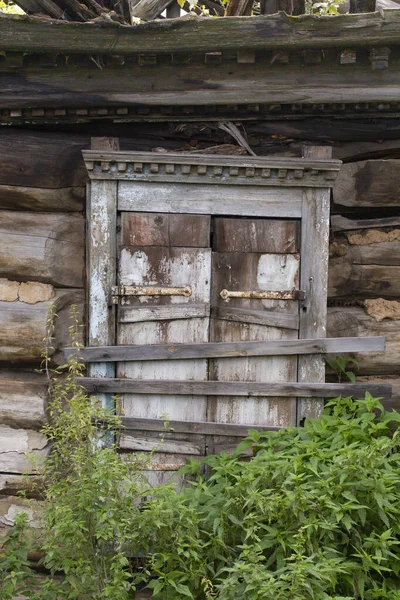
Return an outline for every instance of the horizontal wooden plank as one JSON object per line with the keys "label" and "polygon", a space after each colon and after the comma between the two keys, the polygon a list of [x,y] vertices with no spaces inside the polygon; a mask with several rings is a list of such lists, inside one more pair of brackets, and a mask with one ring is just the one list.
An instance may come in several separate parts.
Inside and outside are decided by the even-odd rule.
{"label": "horizontal wooden plank", "polygon": [[249,429],[268,430],[277,430],[281,427],[264,426],[240,425],[210,422],[171,421],[167,421],[156,419],[132,418],[121,417],[122,427],[128,430],[151,431],[158,431],[168,433],[172,432],[177,433],[184,433],[227,436],[246,436]]}
{"label": "horizontal wooden plank", "polygon": [[196,186],[192,184],[176,183],[169,184],[145,182],[133,182],[120,181],[118,188],[118,210],[124,211],[208,214],[223,214],[247,216],[301,218],[302,192],[301,188],[291,189],[289,195],[287,189],[270,187],[264,188],[259,186],[207,185]]}
{"label": "horizontal wooden plank", "polygon": [[216,319],[231,321],[235,322],[262,325],[297,330],[299,327],[299,319],[298,314],[291,314],[287,312],[281,312],[277,310],[261,310],[245,309],[227,306],[211,306],[211,316]]}
{"label": "horizontal wooden plank", "polygon": [[300,231],[299,222],[284,220],[247,219],[215,218],[214,223],[213,250],[220,252],[234,252],[291,253],[295,253],[299,251],[299,235]]}
{"label": "horizontal wooden plank", "polygon": [[155,246],[178,247],[194,247],[205,248],[210,246],[210,217],[203,215],[177,215],[150,213],[141,213],[123,212],[121,215],[121,246],[128,246],[142,247]]}
{"label": "horizontal wooden plank", "polygon": [[391,396],[391,385],[382,385],[311,383],[269,383],[226,381],[193,381],[151,380],[108,378],[101,379],[80,377],[78,383],[90,393],[96,394],[100,392],[118,394],[128,393],[141,394],[182,395],[238,396],[277,397],[305,396],[319,398],[333,398],[341,395],[362,397],[368,391],[373,395],[387,397]]}
{"label": "horizontal wooden plank", "polygon": [[[326,338],[302,340],[283,340],[263,342],[256,341],[252,342],[227,342],[159,345],[138,345],[91,347],[81,348],[79,352],[84,362],[139,361],[170,360],[193,359],[215,357],[267,356],[345,352],[358,352],[381,351],[385,350],[385,337],[367,337],[365,338]],[[67,357],[76,352],[75,348],[68,348],[64,351]]]}
{"label": "horizontal wooden plank", "polygon": [[365,45],[366,41],[370,44],[390,45],[400,42],[399,14],[397,10],[386,10],[378,13],[341,15],[334,18],[309,16],[291,17],[281,12],[275,15],[248,17],[231,17],[227,19],[203,18],[173,19],[151,22],[133,27],[117,26],[100,26],[96,24],[69,23],[57,20],[43,21],[22,16],[3,15],[0,21],[0,34],[3,50],[18,52],[40,52],[99,54],[110,53],[114,56],[140,52],[184,52],[193,50],[193,40],[196,40],[196,51],[228,50],[278,48],[333,47],[337,45],[341,47]]}
{"label": "horizontal wooden plank", "polygon": [[206,303],[176,303],[170,305],[136,306],[123,306],[119,307],[118,318],[118,323],[130,323],[152,321],[177,320],[208,317],[210,314],[210,305]]}

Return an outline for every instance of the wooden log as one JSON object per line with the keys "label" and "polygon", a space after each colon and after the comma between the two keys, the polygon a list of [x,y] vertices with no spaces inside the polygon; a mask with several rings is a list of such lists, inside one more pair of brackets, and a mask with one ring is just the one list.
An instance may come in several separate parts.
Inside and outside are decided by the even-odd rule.
{"label": "wooden log", "polygon": [[333,198],[335,203],[340,205],[353,207],[400,206],[400,197],[399,193],[400,177],[399,164],[397,160],[367,160],[343,165],[336,180],[333,190]]}
{"label": "wooden log", "polygon": [[[386,339],[386,348],[385,352],[379,352],[362,355],[355,353],[350,354],[359,362],[359,375],[368,375],[400,374],[400,328],[399,324],[400,310],[396,313],[388,311],[385,319],[384,306],[380,307],[384,300],[380,299],[380,304],[376,301],[368,311],[360,306],[346,307],[328,307],[327,337],[378,335],[383,335]],[[392,304],[400,304],[396,302]]]}
{"label": "wooden log", "polygon": [[[351,264],[398,266],[400,265],[400,228],[366,229],[346,232],[340,235],[335,235],[332,241],[330,250],[331,262],[347,262]],[[377,219],[377,221],[383,220],[387,219]]]}
{"label": "wooden log", "polygon": [[9,369],[0,371],[0,423],[16,427],[27,427],[37,429],[44,424],[46,419],[45,408],[47,389],[47,380],[44,374],[35,373],[31,371],[13,370]]}
{"label": "wooden log", "polygon": [[[270,356],[341,352],[356,352],[383,351],[386,343],[383,337],[369,338],[346,338],[328,339],[324,338],[305,340],[276,340],[265,342],[226,342],[182,344],[154,345],[88,347],[80,349],[79,354],[85,362],[139,361],[195,359],[213,357],[256,356]],[[76,354],[76,349],[66,348],[65,353],[67,357]]]}
{"label": "wooden log", "polygon": [[47,282],[60,287],[83,287],[84,273],[85,226],[84,217],[80,215],[60,214],[44,214],[28,212],[10,211],[2,211],[0,225],[0,277],[9,277],[24,280]]}
{"label": "wooden log", "polygon": [[339,232],[352,231],[366,229],[371,229],[396,228],[400,227],[400,217],[385,217],[373,219],[352,219],[339,215],[333,215],[331,218],[331,227],[333,232]]}
{"label": "wooden log", "polygon": [[0,496],[18,495],[22,490],[27,498],[40,498],[43,490],[43,479],[38,475],[33,474],[25,475],[0,473]]}
{"label": "wooden log", "polygon": [[0,22],[0,33],[3,50],[18,52],[42,52],[99,54],[111,51],[116,55],[141,52],[184,52],[193,50],[193,39],[196,39],[196,51],[237,50],[244,48],[262,49],[275,48],[333,47],[338,44],[344,47],[363,46],[367,39],[369,44],[384,45],[396,44],[400,39],[398,11],[388,11],[383,13],[342,15],[335,18],[316,21],[313,16],[304,16],[299,19],[289,17],[281,13],[274,15],[250,17],[244,20],[239,17],[227,20],[213,19],[164,20],[130,28],[122,27],[95,27],[91,24],[66,23],[59,21],[41,22],[30,18],[4,15]]}
{"label": "wooden log", "polygon": [[46,447],[48,443],[47,437],[35,430],[17,429],[4,425],[0,425],[0,473],[28,474],[37,472],[38,465],[32,459],[38,460],[44,459],[47,453]]}
{"label": "wooden log", "polygon": [[369,298],[378,296],[386,298],[400,297],[400,266],[372,265],[352,264],[340,259],[336,259],[329,262],[329,281],[328,296],[331,298],[344,298],[350,296],[357,298]]}
{"label": "wooden log", "polygon": [[[24,79],[24,94],[20,94],[19,82],[7,74],[7,89],[3,91],[0,100],[0,108],[29,109],[33,106],[62,106],[73,109],[75,114],[68,113],[68,120],[75,121],[80,120],[73,107],[94,107],[96,114],[101,106],[122,106],[138,120],[150,120],[148,115],[136,111],[135,105],[150,107],[148,113],[160,118],[160,107],[167,106],[173,111],[178,110],[185,117],[184,107],[192,106],[195,113],[200,105],[246,105],[281,104],[283,114],[292,113],[290,105],[299,105],[299,112],[311,105],[370,103],[377,110],[373,114],[382,112],[375,103],[379,102],[396,103],[399,96],[399,83],[397,77],[397,65],[385,72],[385,87],[381,82],[382,72],[373,70],[367,65],[354,69],[351,74],[335,62],[327,60],[319,65],[308,63],[301,66],[304,85],[298,86],[298,64],[288,65],[282,70],[276,64],[271,65],[272,53],[251,66],[240,63],[232,67],[230,62],[222,61],[211,69],[208,63],[191,60],[177,68],[176,63],[169,63],[160,60],[160,65],[154,64],[148,69],[138,63],[127,62],[127,66],[116,69],[107,68],[94,70],[93,67],[78,64],[75,71],[70,65],[57,67],[57,76],[49,69],[27,68],[21,69]],[[210,120],[236,118],[234,111],[226,106],[220,111],[215,111],[206,118]],[[245,118],[255,119],[260,112],[245,110]],[[87,120],[91,120],[90,108],[83,108]],[[106,117],[114,113],[114,108],[106,109]],[[274,118],[272,109],[268,116]]]}
{"label": "wooden log", "polygon": [[[60,349],[68,344],[70,338],[68,330],[71,323],[71,308],[74,304],[77,308],[80,322],[83,323],[84,294],[82,290],[58,290],[52,299],[34,304],[29,304],[18,301],[12,302],[0,301],[0,361],[25,362],[31,362],[40,363],[44,345],[44,340],[46,333],[46,324],[49,310],[53,307],[54,311],[58,316],[55,320],[54,339],[51,344],[54,349],[49,349],[49,353],[56,362],[63,359],[63,355]],[[83,340],[83,334],[78,337]]]}
{"label": "wooden log", "polygon": [[84,206],[85,198],[85,187],[70,187],[53,189],[26,187],[6,185],[0,185],[0,209],[9,210],[29,210],[41,212],[61,212],[82,211]]}
{"label": "wooden log", "polygon": [[[0,171],[0,185],[10,186],[54,189],[86,186],[87,176],[81,153],[82,149],[89,147],[89,136],[74,135],[50,132],[38,132],[22,130],[6,129],[1,132],[0,141],[0,154],[2,167]],[[55,200],[55,205],[60,201]]]}
{"label": "wooden log", "polygon": [[[389,297],[400,296],[400,228],[364,229],[353,231],[346,231],[341,234],[334,236],[330,249],[329,278],[329,297],[344,297],[350,295],[362,298],[374,296]],[[378,219],[377,221],[386,221],[388,219]],[[346,227],[352,226],[345,222]]]}
{"label": "wooden log", "polygon": [[[121,393],[179,395],[197,395],[247,397],[251,396],[270,397],[277,397],[304,396],[316,398],[330,398],[345,394],[350,395],[363,395],[367,389],[363,384],[298,383],[271,383],[224,381],[211,381],[151,380],[119,378],[90,378],[82,377],[77,382],[90,393],[108,393],[117,394]],[[376,386],[370,385],[369,391],[386,397],[391,395],[390,386]]]}

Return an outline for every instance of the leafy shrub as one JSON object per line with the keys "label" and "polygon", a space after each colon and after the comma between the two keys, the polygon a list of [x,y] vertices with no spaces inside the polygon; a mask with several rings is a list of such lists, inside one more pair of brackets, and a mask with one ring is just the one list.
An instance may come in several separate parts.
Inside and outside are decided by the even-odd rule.
{"label": "leafy shrub", "polygon": [[[144,507],[140,527],[152,532],[150,565],[155,578],[152,584],[156,598],[204,598],[261,600],[400,599],[400,476],[398,414],[385,412],[379,402],[367,394],[366,400],[337,399],[329,403],[321,419],[307,421],[302,429],[287,428],[278,432],[253,432],[239,446],[233,456],[223,455],[209,457],[206,461],[212,470],[208,482],[200,478],[176,496],[162,488],[155,491],[153,499]],[[241,452],[250,448],[254,456],[248,461],[241,459]],[[198,467],[193,463],[184,470],[194,472]]]}
{"label": "leafy shrub", "polygon": [[[307,420],[303,429],[289,428],[276,432],[251,431],[232,456],[225,454],[206,458],[209,474],[207,481],[200,473],[201,465],[193,460],[183,469],[189,481],[180,491],[174,483],[150,490],[141,472],[148,465],[141,455],[127,461],[110,441],[110,434],[120,426],[119,419],[92,402],[76,382],[83,370],[76,359],[70,359],[68,374],[54,387],[50,413],[51,420],[45,431],[54,446],[43,473],[46,484],[43,528],[32,543],[22,516],[10,532],[0,562],[0,599],[7,600],[24,593],[32,600],[127,600],[134,597],[137,584],[148,585],[156,600],[239,600],[398,600],[400,596],[400,476],[398,414],[385,412],[379,402],[367,394],[365,400],[337,399],[329,403],[320,420]],[[43,565],[51,574],[37,583],[27,557],[33,543],[43,554]],[[98,432],[100,423],[108,440],[108,446]],[[52,578],[63,572],[61,581]]]}

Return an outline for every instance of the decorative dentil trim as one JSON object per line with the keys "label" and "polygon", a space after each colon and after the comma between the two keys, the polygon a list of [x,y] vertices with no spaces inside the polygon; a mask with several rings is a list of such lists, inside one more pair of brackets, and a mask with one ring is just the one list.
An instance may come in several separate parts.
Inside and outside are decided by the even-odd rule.
{"label": "decorative dentil trim", "polygon": [[104,153],[88,150],[82,152],[90,179],[102,179],[161,182],[188,183],[250,185],[318,187],[332,187],[340,168],[341,160],[315,160],[291,158],[279,159],[263,157],[208,156],[204,155],[128,152],[112,152]]}

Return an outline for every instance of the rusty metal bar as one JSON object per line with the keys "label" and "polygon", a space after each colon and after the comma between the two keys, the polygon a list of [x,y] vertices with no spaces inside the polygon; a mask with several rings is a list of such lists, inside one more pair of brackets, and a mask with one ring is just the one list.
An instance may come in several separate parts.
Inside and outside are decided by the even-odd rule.
{"label": "rusty metal bar", "polygon": [[224,289],[220,292],[220,297],[225,300],[232,298],[264,299],[281,300],[305,300],[305,292],[296,289],[275,291],[271,290],[265,291],[258,290],[256,291],[248,290],[232,291]]}
{"label": "rusty metal bar", "polygon": [[136,286],[129,286],[121,285],[112,287],[112,304],[118,304],[120,297],[127,296],[183,296],[190,297],[192,293],[191,286],[180,287]]}

